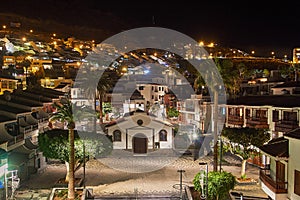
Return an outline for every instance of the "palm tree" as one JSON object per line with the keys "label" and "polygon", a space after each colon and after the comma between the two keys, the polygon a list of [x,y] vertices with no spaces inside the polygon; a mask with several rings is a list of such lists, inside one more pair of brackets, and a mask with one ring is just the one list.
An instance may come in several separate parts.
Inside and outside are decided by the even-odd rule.
{"label": "palm tree", "polygon": [[54,103],[54,107],[58,110],[50,117],[51,122],[52,121],[56,120],[62,122],[66,122],[69,133],[69,144],[70,142],[69,151],[69,168],[67,178],[68,176],[68,199],[73,200],[75,197],[75,175],[74,171],[75,163],[75,154],[74,141],[74,137],[75,121],[72,108],[73,107],[71,101],[67,99],[66,101],[62,101],[58,103]]}
{"label": "palm tree", "polygon": [[97,85],[97,89],[96,96],[98,97],[99,101],[99,114],[100,122],[102,125],[103,121],[103,103],[104,97],[107,91],[113,86],[113,82],[109,74],[105,71],[99,81]]}

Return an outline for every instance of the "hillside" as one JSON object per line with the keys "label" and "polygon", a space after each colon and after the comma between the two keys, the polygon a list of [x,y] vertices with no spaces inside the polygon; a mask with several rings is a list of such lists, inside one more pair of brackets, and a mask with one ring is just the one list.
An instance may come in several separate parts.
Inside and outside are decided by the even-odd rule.
{"label": "hillside", "polygon": [[[29,30],[34,30],[34,35],[44,36],[49,36],[53,33],[56,33],[59,38],[63,38],[72,36],[84,40],[95,40],[99,42],[114,34],[118,32],[117,28],[113,28],[113,26],[109,26],[109,24],[103,24],[102,28],[99,28],[99,26],[95,26],[95,28],[91,26],[86,25],[86,26],[78,24],[79,25],[71,24],[65,24],[49,19],[31,18],[9,13],[0,13],[0,22],[1,26],[6,24],[7,28],[7,31],[12,30],[15,32],[20,32],[29,33]],[[21,23],[21,28],[16,28],[10,27],[10,22],[16,22]],[[104,14],[102,20],[105,21],[105,18],[115,18],[111,16]],[[115,17],[116,24],[118,19]],[[117,23],[122,23],[121,21]]]}

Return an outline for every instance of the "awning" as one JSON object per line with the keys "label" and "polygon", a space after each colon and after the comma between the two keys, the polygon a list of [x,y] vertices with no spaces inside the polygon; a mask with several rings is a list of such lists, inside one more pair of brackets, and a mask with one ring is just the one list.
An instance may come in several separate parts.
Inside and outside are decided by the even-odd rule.
{"label": "awning", "polygon": [[272,157],[273,157],[278,160],[287,160],[289,156],[289,147],[288,149],[289,144],[288,139],[283,138],[285,137],[279,137],[281,138],[272,139],[272,140],[267,143],[269,144],[264,145],[261,147],[260,148],[261,151],[266,154]]}

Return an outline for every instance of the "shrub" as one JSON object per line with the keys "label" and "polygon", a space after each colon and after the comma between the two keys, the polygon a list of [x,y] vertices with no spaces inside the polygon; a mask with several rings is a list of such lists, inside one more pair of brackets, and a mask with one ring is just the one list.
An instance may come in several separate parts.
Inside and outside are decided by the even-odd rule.
{"label": "shrub", "polygon": [[[226,200],[228,199],[229,191],[235,188],[236,182],[235,176],[228,172],[223,171],[221,172],[209,172],[208,175],[208,195],[207,199],[210,200]],[[194,176],[193,182],[195,190],[202,192],[204,188],[202,190],[200,182],[203,173],[205,176],[205,172],[201,171]]]}

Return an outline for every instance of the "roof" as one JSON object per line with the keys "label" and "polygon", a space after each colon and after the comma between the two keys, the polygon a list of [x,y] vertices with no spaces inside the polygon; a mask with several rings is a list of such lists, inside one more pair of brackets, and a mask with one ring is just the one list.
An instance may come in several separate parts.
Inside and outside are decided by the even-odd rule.
{"label": "roof", "polygon": [[31,110],[23,109],[9,106],[5,105],[0,105],[0,110],[6,111],[12,113],[16,114],[25,113],[31,112]]}
{"label": "roof", "polygon": [[141,95],[141,93],[136,89],[132,94],[130,98],[130,100],[140,100],[144,99],[143,95]]}
{"label": "roof", "polygon": [[[11,99],[10,98],[9,102],[22,105],[32,107],[40,107],[44,105],[41,102],[35,101],[32,99],[24,97],[17,96],[17,95],[12,94],[10,95]],[[1,95],[0,98],[0,100],[3,100],[8,101],[6,100],[4,95]]]}
{"label": "roof", "polygon": [[0,123],[2,122],[13,121],[11,120],[16,120],[16,118],[14,118],[4,115],[0,115]]}
{"label": "roof", "polygon": [[284,134],[284,137],[288,137],[296,139],[299,139],[300,141],[300,128],[298,128],[296,129],[291,131]]}
{"label": "roof", "polygon": [[36,94],[28,92],[21,90],[15,90],[13,93],[13,95],[19,96],[27,99],[30,98],[35,101],[36,101],[44,103],[48,103],[52,102],[52,99],[48,97],[42,96],[43,95],[42,93],[38,94]]}
{"label": "roof", "polygon": [[281,88],[296,87],[300,87],[300,82],[298,81],[292,81],[290,82],[286,82],[282,84],[277,85],[271,88]]}
{"label": "roof", "polygon": [[[25,92],[31,93],[39,95],[43,95],[41,96],[46,97],[52,99],[59,99],[60,96],[64,96],[64,93],[53,89],[40,87],[35,87],[25,90]],[[58,92],[60,93],[57,93]]]}
{"label": "roof", "polygon": [[[105,127],[110,127],[123,122],[126,121],[126,118],[131,116],[135,114],[136,113],[144,113],[148,116],[152,117],[156,117],[155,115],[147,113],[148,112],[143,111],[138,109],[139,110],[128,112],[130,113],[125,113],[123,117],[115,121],[113,121],[105,125]],[[170,126],[172,127],[173,125],[166,121],[163,121],[156,119],[153,118],[152,121],[153,121],[164,124],[165,125]]]}
{"label": "roof", "polygon": [[300,96],[294,95],[275,95],[261,96],[257,95],[259,96],[245,96],[234,99],[231,99],[227,101],[227,104],[230,105],[240,105],[259,106],[266,106],[285,107],[289,107],[287,108],[294,107],[300,107]]}
{"label": "roof", "polygon": [[289,146],[288,140],[283,137],[278,137],[280,138],[272,139],[272,140],[267,143],[269,144],[263,145],[264,146],[260,147],[260,150],[269,155],[276,158],[288,158],[289,156],[289,151],[288,144]]}
{"label": "roof", "polygon": [[60,82],[62,83],[58,83],[60,84],[56,86],[55,89],[61,89],[71,84],[64,82]]}

